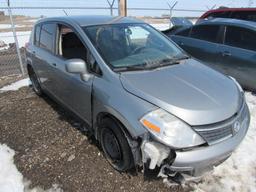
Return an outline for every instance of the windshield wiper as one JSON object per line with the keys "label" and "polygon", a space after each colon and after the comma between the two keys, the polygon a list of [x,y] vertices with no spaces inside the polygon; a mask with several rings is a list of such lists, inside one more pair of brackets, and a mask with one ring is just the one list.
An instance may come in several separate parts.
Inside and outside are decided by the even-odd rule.
{"label": "windshield wiper", "polygon": [[144,64],[130,65],[132,66],[117,67],[113,69],[118,72],[123,71],[130,71],[141,70],[145,70],[146,69],[145,65],[146,67],[146,63],[142,63]]}
{"label": "windshield wiper", "polygon": [[182,54],[182,55],[175,56],[172,58],[178,61],[190,59],[191,57],[187,55]]}

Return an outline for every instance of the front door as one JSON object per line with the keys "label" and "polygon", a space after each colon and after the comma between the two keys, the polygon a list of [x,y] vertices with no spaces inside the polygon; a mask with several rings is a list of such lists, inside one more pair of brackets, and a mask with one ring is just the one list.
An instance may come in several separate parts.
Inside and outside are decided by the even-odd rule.
{"label": "front door", "polygon": [[74,30],[67,26],[59,24],[57,28],[58,32],[57,40],[56,45],[57,43],[56,55],[54,59],[54,62],[56,65],[54,72],[54,80],[56,84],[56,97],[64,104],[81,118],[87,122],[90,126],[92,117],[91,110],[91,99],[92,87],[94,76],[92,75],[90,79],[87,81],[82,80],[79,74],[72,74],[67,72],[65,68],[65,64],[66,60],[71,59],[77,58],[82,59],[87,63],[87,59],[88,51]]}

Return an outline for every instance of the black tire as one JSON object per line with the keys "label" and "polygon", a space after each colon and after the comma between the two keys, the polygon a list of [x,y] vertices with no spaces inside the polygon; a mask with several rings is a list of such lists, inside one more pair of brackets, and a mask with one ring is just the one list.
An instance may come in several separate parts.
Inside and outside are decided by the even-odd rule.
{"label": "black tire", "polygon": [[107,159],[110,164],[117,170],[122,172],[127,171],[133,168],[134,166],[133,156],[130,147],[126,138],[122,130],[120,124],[115,121],[109,118],[104,118],[101,123],[99,132],[100,144]]}
{"label": "black tire", "polygon": [[41,88],[41,86],[37,77],[37,76],[32,67],[29,67],[28,69],[28,73],[30,80],[32,84],[32,87],[34,91],[38,96],[42,96],[43,92]]}

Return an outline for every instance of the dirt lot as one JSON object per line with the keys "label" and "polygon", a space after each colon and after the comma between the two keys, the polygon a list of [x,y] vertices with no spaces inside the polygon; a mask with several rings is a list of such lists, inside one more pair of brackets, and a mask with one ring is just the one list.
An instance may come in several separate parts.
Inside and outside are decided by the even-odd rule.
{"label": "dirt lot", "polygon": [[[32,186],[39,186],[46,189],[51,187],[54,184],[58,184],[60,188],[67,192],[102,191],[173,191],[185,191],[179,187],[168,188],[161,180],[148,181],[144,181],[142,173],[135,175],[126,173],[122,174],[114,170],[106,161],[98,147],[94,144],[90,144],[86,136],[78,130],[78,122],[51,100],[46,97],[41,98],[35,95],[30,88],[24,87],[17,91],[11,92],[5,92],[0,94],[0,143],[5,143],[16,151],[15,159],[15,163],[24,177],[32,182]],[[5,79],[5,83],[1,83],[0,87],[7,83]],[[10,77],[8,81],[14,81]]]}

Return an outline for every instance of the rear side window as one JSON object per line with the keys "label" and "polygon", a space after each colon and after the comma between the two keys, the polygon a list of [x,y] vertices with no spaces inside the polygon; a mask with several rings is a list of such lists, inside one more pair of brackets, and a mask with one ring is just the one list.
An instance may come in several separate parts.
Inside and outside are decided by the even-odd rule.
{"label": "rear side window", "polygon": [[194,27],[193,26],[190,36],[192,38],[208,41],[211,42],[217,42],[218,33],[220,28],[219,26],[211,25],[202,25]]}
{"label": "rear side window", "polygon": [[38,25],[35,27],[35,31],[34,36],[35,34],[34,39],[34,45],[39,46],[40,32],[41,27],[42,26]]}
{"label": "rear side window", "polygon": [[40,39],[40,47],[52,52],[54,51],[55,32],[56,30],[56,24],[52,24],[52,23],[50,24],[43,24],[41,28]]}
{"label": "rear side window", "polygon": [[228,45],[240,48],[247,49],[251,50],[256,51],[256,34],[255,32],[248,29],[246,29],[238,27],[227,27],[225,38],[225,44]]}
{"label": "rear side window", "polygon": [[256,21],[256,12],[254,11],[236,11],[238,12],[233,12],[231,17],[235,19],[245,20],[252,21]]}
{"label": "rear side window", "polygon": [[230,18],[230,16],[231,12],[229,11],[225,11],[221,12],[216,12],[211,14],[206,18]]}

